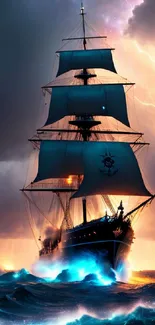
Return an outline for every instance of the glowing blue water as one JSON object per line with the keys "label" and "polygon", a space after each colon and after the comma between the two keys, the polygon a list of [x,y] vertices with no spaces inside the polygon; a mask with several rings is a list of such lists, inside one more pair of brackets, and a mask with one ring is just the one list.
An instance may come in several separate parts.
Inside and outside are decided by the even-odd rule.
{"label": "glowing blue water", "polygon": [[101,263],[99,257],[98,259],[88,253],[83,255],[69,262],[61,261],[50,262],[46,261],[39,261],[34,267],[34,271],[39,275],[45,278],[47,282],[55,281],[58,282],[65,282],[86,281],[94,281],[98,285],[110,285],[116,281],[116,273],[106,262],[103,266],[103,262]]}
{"label": "glowing blue water", "polygon": [[[106,278],[104,273],[105,269],[100,267],[97,262],[88,259],[87,263],[83,259],[70,266],[69,273],[73,272],[72,281],[63,283],[62,278],[68,276],[68,269],[64,270],[64,265],[57,263],[56,267],[42,264],[42,268],[51,273],[50,281],[34,276],[24,269],[20,271],[7,273],[0,277],[0,325],[97,325],[155,325],[155,284],[139,285],[134,285],[118,282],[112,282],[110,277]],[[73,279],[78,277],[78,281],[74,282]],[[91,267],[91,272],[87,272],[89,267]],[[52,283],[51,278],[56,279]],[[107,286],[108,281],[112,284]],[[66,274],[62,275],[63,271]]]}

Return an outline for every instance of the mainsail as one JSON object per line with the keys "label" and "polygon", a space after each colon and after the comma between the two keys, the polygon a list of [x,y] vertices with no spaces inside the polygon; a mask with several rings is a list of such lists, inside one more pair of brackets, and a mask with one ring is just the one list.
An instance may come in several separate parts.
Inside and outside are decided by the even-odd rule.
{"label": "mainsail", "polygon": [[84,179],[78,191],[73,197],[80,197],[99,194],[105,195],[128,195],[147,196],[151,195],[147,190],[143,182],[136,158],[129,144],[121,142],[96,142],[92,141],[88,142],[76,141],[42,141],[40,149],[39,166],[38,174],[34,182],[36,182],[52,178],[66,178],[70,175],[84,175]]}

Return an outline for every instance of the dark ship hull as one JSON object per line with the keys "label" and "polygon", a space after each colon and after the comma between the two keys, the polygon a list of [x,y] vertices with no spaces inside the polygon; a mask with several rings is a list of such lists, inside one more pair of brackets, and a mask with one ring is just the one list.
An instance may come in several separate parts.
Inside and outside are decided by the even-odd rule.
{"label": "dark ship hull", "polygon": [[52,258],[53,254],[59,250],[61,250],[64,258],[68,261],[75,257],[80,258],[83,254],[87,253],[91,254],[97,258],[101,261],[109,263],[112,268],[117,269],[117,266],[121,264],[126,259],[130,249],[130,246],[133,241],[134,233],[129,219],[125,220],[121,218],[117,217],[111,218],[105,217],[103,218],[82,224],[64,232],[61,238],[61,240],[57,238],[53,242],[51,238],[47,239],[43,242],[43,247],[40,253],[40,257]]}

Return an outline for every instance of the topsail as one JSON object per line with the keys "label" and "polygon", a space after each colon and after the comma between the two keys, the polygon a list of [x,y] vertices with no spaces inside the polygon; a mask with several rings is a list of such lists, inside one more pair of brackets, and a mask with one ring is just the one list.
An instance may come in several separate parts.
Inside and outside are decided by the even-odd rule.
{"label": "topsail", "polygon": [[92,50],[85,50],[63,51],[57,52],[60,56],[59,68],[58,70],[57,77],[62,74],[68,71],[73,70],[83,69],[96,68],[101,68],[116,73],[116,70],[114,65],[111,50],[113,49],[94,49]]}
{"label": "topsail", "polygon": [[130,126],[127,113],[127,107],[125,94],[124,87],[119,84],[108,84],[110,85],[102,84],[104,85],[98,84],[100,85],[91,85],[83,86],[85,85],[75,86],[59,86],[53,87],[51,101],[49,109],[49,113],[47,121],[45,125],[51,124],[57,121],[66,116],[104,116],[110,116],[118,120],[127,126]]}

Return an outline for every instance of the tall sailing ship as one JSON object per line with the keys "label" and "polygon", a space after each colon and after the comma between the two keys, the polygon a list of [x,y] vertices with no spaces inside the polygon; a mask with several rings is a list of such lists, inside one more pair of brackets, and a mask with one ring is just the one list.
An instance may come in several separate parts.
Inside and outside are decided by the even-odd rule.
{"label": "tall sailing ship", "polygon": [[[81,12],[83,36],[77,37],[71,37],[64,40],[74,42],[78,41],[82,42],[83,49],[58,51],[59,57],[59,66],[57,76],[54,81],[43,87],[43,91],[51,95],[48,118],[44,126],[37,131],[37,137],[33,137],[31,141],[39,150],[39,163],[37,176],[34,181],[23,189],[24,193],[28,192],[52,192],[58,197],[64,216],[60,227],[56,229],[55,236],[49,236],[43,240],[39,237],[42,247],[39,252],[40,258],[51,258],[56,252],[61,251],[66,258],[88,252],[101,256],[115,269],[119,263],[125,260],[134,237],[132,226],[132,220],[135,214],[145,207],[154,197],[145,187],[135,153],[146,144],[142,139],[142,133],[131,130],[128,116],[125,87],[131,87],[135,84],[126,81],[124,78],[122,82],[100,82],[100,77],[98,78],[98,69],[103,69],[103,75],[106,70],[113,74],[117,75],[112,56],[113,49],[108,47],[89,49],[87,45],[91,41],[97,40],[101,41],[106,36],[87,36],[84,6],[81,3]],[[102,198],[107,209],[102,216],[88,220],[88,200],[93,201],[96,196]],[[120,122],[127,127],[125,131],[103,128],[103,117],[111,117]],[[122,200],[124,196],[145,197],[141,203],[129,211],[126,211]],[[74,224],[74,214],[71,210],[71,205],[77,201],[82,203],[83,221],[79,224]],[[54,128],[53,124],[68,116],[68,127]],[[114,138],[118,136],[134,137],[134,141],[120,142]],[[73,76],[71,84],[63,84],[64,75],[68,81],[68,75],[71,70]],[[119,198],[119,203],[116,210],[113,206],[111,196]]]}

